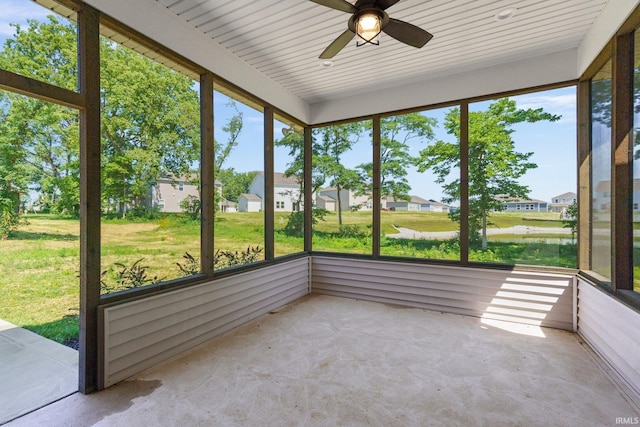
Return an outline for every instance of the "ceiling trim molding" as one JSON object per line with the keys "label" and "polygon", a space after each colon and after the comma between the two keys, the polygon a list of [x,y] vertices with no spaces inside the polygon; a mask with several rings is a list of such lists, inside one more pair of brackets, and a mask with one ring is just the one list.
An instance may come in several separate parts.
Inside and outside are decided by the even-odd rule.
{"label": "ceiling trim molding", "polygon": [[355,95],[310,105],[311,125],[336,121],[351,117],[359,117],[424,106],[440,104],[455,100],[475,98],[493,94],[558,83],[577,79],[577,48],[547,55],[529,58],[518,61],[419,82],[382,89],[374,92]]}
{"label": "ceiling trim molding", "polygon": [[602,12],[590,28],[583,40],[578,49],[578,75],[582,75],[616,33],[626,20],[640,3],[640,0],[609,0]]}

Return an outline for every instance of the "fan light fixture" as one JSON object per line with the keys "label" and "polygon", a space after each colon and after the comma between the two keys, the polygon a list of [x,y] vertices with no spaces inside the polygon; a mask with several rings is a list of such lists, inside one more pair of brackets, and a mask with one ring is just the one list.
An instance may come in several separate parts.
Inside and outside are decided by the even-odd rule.
{"label": "fan light fixture", "polygon": [[379,35],[380,35],[382,24],[381,16],[373,12],[366,12],[355,19],[355,25],[357,37],[356,44],[358,47],[368,43],[369,44],[379,45],[380,41]]}
{"label": "fan light fixture", "polygon": [[357,36],[357,46],[368,44],[379,45],[379,37],[381,32],[405,44],[418,48],[423,47],[433,36],[428,32],[409,23],[389,17],[385,10],[399,2],[401,0],[358,0],[354,3],[344,0],[309,0],[316,3],[332,9],[352,14],[347,23],[347,29],[341,34],[320,54],[319,59],[328,60],[332,58],[352,41]]}

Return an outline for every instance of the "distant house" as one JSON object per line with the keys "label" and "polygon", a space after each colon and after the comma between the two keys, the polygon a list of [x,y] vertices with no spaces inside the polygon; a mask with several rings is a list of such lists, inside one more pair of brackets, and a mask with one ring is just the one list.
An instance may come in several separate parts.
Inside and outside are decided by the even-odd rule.
{"label": "distant house", "polygon": [[180,202],[189,196],[200,197],[198,186],[196,184],[198,175],[175,177],[171,175],[163,175],[157,180],[156,184],[151,187],[149,191],[150,208],[157,208],[160,212],[175,213],[182,212],[180,206]]}
{"label": "distant house", "polygon": [[[342,210],[372,210],[373,206],[372,198],[370,194],[358,195],[357,196],[353,190],[340,189],[340,201]],[[320,207],[322,204],[327,205],[327,201],[330,205],[332,204],[329,199],[333,200],[334,210],[338,210],[338,196],[337,188],[333,187],[327,187],[318,191],[316,198],[316,205]],[[381,199],[381,206],[384,210],[387,208],[386,199]],[[324,208],[328,210],[333,210],[326,207]],[[323,197],[326,199],[319,199]]]}
{"label": "distant house", "polygon": [[422,198],[418,196],[412,195],[408,201],[399,199],[389,198],[386,199],[387,205],[386,205],[389,210],[400,211],[410,211],[433,212],[444,212],[448,213],[450,209],[449,206],[431,199],[429,200]]}
{"label": "distant house", "polygon": [[214,187],[219,196],[218,208],[219,212],[224,212],[228,213],[237,211],[236,203],[228,200],[222,196],[222,192],[223,186],[222,182],[216,179],[214,182]]}
{"label": "distant house", "polygon": [[[299,211],[302,207],[299,203],[301,192],[301,186],[298,182],[295,176],[288,177],[279,172],[274,172],[274,211],[287,212]],[[249,193],[258,196],[264,202],[265,176],[263,171],[257,173],[249,187]],[[261,210],[266,209],[262,205]]]}
{"label": "distant house", "polygon": [[425,200],[415,196],[410,196],[410,200],[397,199],[392,197],[386,197],[386,205],[387,209],[394,211],[412,211],[414,212],[421,211],[421,205],[420,200]]}
{"label": "distant house", "polygon": [[[608,180],[598,181],[598,183],[593,191],[592,200],[592,206],[594,210],[593,214],[597,217],[599,212],[605,212],[607,215],[611,208],[611,182]],[[633,179],[633,187],[632,200],[633,206],[632,210],[634,222],[640,221],[640,179]]]}
{"label": "distant house", "polygon": [[604,215],[603,219],[607,219],[611,209],[611,183],[608,179],[607,180],[599,181],[592,191],[592,213],[593,219],[600,220],[600,215]]}
{"label": "distant house", "polygon": [[325,209],[329,211],[336,211],[337,207],[336,206],[336,200],[328,196],[317,196],[316,199],[316,206],[319,208]]}
{"label": "distant house", "polygon": [[575,202],[577,203],[577,194],[574,192],[567,192],[560,195],[553,197],[551,203],[550,207],[550,211],[553,212],[564,214],[568,206]]}
{"label": "distant house", "polygon": [[262,211],[262,204],[263,202],[261,198],[255,194],[241,194],[238,199],[238,212],[258,212]]}
{"label": "distant house", "polygon": [[421,211],[435,212],[439,212],[450,213],[450,207],[440,202],[436,201],[432,199],[427,200],[421,199],[420,204],[421,202]]}
{"label": "distant house", "polygon": [[522,211],[529,212],[548,212],[548,202],[536,199],[511,198],[504,196],[495,198],[502,203],[503,207],[503,211],[508,212],[518,212]]}
{"label": "distant house", "polygon": [[224,198],[222,198],[222,199],[219,203],[219,212],[223,212],[228,213],[237,212],[237,207],[235,202],[232,202]]}

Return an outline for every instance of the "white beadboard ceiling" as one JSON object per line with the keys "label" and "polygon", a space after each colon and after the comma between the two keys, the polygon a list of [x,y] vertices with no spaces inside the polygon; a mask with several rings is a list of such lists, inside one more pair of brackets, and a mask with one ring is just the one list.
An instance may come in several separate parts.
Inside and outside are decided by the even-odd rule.
{"label": "white beadboard ceiling", "polygon": [[[410,82],[429,79],[577,48],[606,5],[607,0],[515,0],[511,1],[497,0],[402,0],[387,10],[391,17],[409,22],[432,33],[435,37],[422,49],[411,48],[383,34],[380,46],[355,47],[355,40],[334,57],[334,67],[323,68],[318,56],[329,43],[345,30],[350,15],[303,0],[155,0],[170,12],[218,43],[234,55],[308,103],[313,104]],[[499,22],[493,16],[507,8],[517,8],[514,18]]]}

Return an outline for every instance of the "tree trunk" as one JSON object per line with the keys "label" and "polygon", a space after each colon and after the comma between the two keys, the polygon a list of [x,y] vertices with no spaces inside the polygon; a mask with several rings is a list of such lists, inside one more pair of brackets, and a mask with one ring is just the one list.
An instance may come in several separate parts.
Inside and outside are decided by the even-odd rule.
{"label": "tree trunk", "polygon": [[482,212],[482,250],[485,251],[487,250],[487,219],[486,212],[484,209]]}

